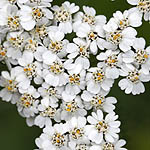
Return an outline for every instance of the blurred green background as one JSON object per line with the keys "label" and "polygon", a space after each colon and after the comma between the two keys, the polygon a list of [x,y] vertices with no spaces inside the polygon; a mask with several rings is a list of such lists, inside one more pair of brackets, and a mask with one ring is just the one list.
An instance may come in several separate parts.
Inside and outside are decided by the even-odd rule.
{"label": "blurred green background", "polygon": [[[146,92],[138,96],[127,95],[117,87],[118,81],[116,81],[114,86],[111,91],[109,95],[114,96],[118,99],[118,103],[116,106],[116,111],[119,115],[119,119],[122,121],[120,137],[126,139],[127,143],[126,148],[130,150],[150,150],[150,91],[150,83],[145,84],[146,88]],[[36,147],[34,143],[35,138],[39,136],[41,132],[40,128],[35,127],[29,128],[26,124],[25,119],[19,116],[15,106],[9,103],[4,102],[0,101],[0,150],[32,150]],[[76,4],[81,6],[86,5],[91,6],[95,8],[97,12],[97,14],[101,14],[106,15],[108,19],[113,15],[111,14],[117,10],[123,11],[133,7],[127,4],[126,0],[116,0],[112,2],[111,0],[68,0],[71,2],[75,2]],[[148,45],[150,45],[150,25],[147,21],[143,23],[142,27],[138,28],[138,37],[144,36],[146,40]],[[65,0],[54,0],[54,4],[61,4]]]}

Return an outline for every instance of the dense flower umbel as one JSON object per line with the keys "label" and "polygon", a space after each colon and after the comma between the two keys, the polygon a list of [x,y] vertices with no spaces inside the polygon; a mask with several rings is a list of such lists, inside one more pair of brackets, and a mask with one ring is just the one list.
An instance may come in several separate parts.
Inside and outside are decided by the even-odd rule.
{"label": "dense flower umbel", "polygon": [[[137,6],[129,10],[115,12],[107,23],[105,15],[97,15],[94,8],[87,6],[83,6],[83,12],[79,11],[79,7],[74,4],[67,1],[58,6],[52,6],[52,0],[0,0],[0,61],[8,66],[8,71],[1,71],[0,84],[2,88],[0,92],[0,96],[2,100],[16,105],[20,115],[25,118],[28,126],[35,125],[43,129],[43,133],[36,140],[37,147],[41,150],[127,150],[123,147],[126,142],[119,139],[120,125],[120,121],[117,121],[119,115],[115,115],[115,105],[117,101],[115,97],[108,96],[114,82],[120,76],[125,77],[119,81],[119,87],[127,94],[131,93],[134,95],[144,93],[145,89],[143,82],[150,82],[150,47],[146,45],[144,38],[136,38],[137,32],[134,28],[142,25],[142,13],[145,20],[150,20],[150,0],[126,0],[132,5]],[[68,33],[75,35],[72,40],[67,38]]]}

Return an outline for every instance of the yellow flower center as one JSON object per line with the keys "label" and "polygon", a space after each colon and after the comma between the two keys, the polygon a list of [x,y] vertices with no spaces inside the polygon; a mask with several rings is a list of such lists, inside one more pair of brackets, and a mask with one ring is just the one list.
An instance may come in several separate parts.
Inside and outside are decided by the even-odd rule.
{"label": "yellow flower center", "polygon": [[74,74],[69,76],[69,81],[71,84],[75,84],[79,85],[80,83],[80,75],[78,74]]}

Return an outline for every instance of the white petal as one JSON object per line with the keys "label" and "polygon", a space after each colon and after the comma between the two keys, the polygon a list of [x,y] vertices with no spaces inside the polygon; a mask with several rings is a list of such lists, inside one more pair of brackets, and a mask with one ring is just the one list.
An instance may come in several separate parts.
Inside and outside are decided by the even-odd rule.
{"label": "white petal", "polygon": [[54,53],[53,55],[50,51],[45,52],[42,56],[43,58],[43,61],[44,63],[49,65],[55,61],[57,57]]}
{"label": "white petal", "polygon": [[137,5],[139,1],[140,0],[127,0],[128,3],[132,5]]}
{"label": "white petal", "polygon": [[72,53],[78,50],[78,46],[77,45],[73,43],[69,43],[67,46],[66,52],[67,50],[68,53]]}
{"label": "white petal", "polygon": [[87,85],[87,90],[92,93],[95,94],[97,94],[100,90],[100,85],[96,83],[93,82],[95,81],[91,82]]}
{"label": "white petal", "polygon": [[144,38],[136,38],[134,41],[134,45],[133,46],[136,50],[140,49],[144,49],[145,47],[146,42]]}
{"label": "white petal", "polygon": [[101,110],[97,110],[98,121],[99,120],[100,122],[103,118],[103,112]]}
{"label": "white petal", "polygon": [[32,30],[35,26],[36,22],[33,20],[28,21],[30,22],[24,22],[22,21],[20,22],[23,28],[28,31]]}

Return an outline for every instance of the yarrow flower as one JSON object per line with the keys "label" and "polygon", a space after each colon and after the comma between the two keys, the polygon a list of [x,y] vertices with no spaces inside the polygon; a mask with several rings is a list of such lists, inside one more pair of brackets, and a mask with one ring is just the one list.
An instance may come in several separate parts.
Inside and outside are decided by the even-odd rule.
{"label": "yarrow flower", "polygon": [[0,96],[2,99],[3,100],[9,102],[7,101],[11,101],[12,104],[14,104],[18,101],[16,100],[19,99],[20,95],[18,91],[18,82],[16,80],[16,74],[15,69],[12,69],[10,73],[6,71],[4,71],[0,74],[2,74],[0,81],[0,85],[3,87],[4,87],[0,92]]}
{"label": "yarrow flower", "polygon": [[113,111],[115,108],[116,107],[112,104],[114,104],[118,101],[113,97],[104,97],[106,96],[108,92],[106,92],[102,91],[97,94],[90,93],[89,91],[83,91],[82,96],[81,94],[81,98],[85,101],[85,106],[88,111],[89,109],[93,108],[97,110],[100,109],[104,111],[104,112],[108,112],[108,113]]}
{"label": "yarrow flower", "polygon": [[150,82],[150,47],[146,45],[144,38],[137,38],[137,32],[135,28],[142,26],[142,14],[146,21],[150,20],[150,0],[126,0],[132,5],[136,7],[123,12],[119,11],[114,12],[112,17],[108,21],[104,15],[97,15],[96,11],[93,7],[83,6],[83,12],[79,11],[79,7],[74,3],[66,1],[59,6],[52,3],[53,0],[0,0],[0,61],[9,68],[1,72],[0,79],[0,98],[4,101],[15,104],[20,115],[25,118],[28,126],[37,126],[43,129],[41,134],[35,141],[38,149],[43,150],[127,150],[122,147],[126,144],[125,140],[119,139],[120,125],[121,124],[115,112],[116,104],[118,100],[109,94],[116,78],[119,80],[118,86],[128,94],[136,95],[145,92],[144,82]]}
{"label": "yarrow flower", "polygon": [[38,138],[36,139],[36,143],[37,145],[40,149],[49,150],[51,149],[56,150],[59,148],[60,150],[64,150],[67,149],[67,140],[68,140],[66,135],[65,135],[67,131],[66,129],[66,125],[64,124],[55,124],[54,127],[50,126],[48,126],[42,130],[45,132]]}
{"label": "yarrow flower", "polygon": [[66,48],[67,53],[69,53],[68,57],[69,59],[73,59],[77,57],[77,60],[76,58],[75,63],[77,63],[82,64],[83,68],[84,69],[88,69],[90,67],[89,54],[90,54],[88,45],[89,45],[88,41],[87,43],[86,40],[79,38],[75,38],[73,39],[74,43],[71,43],[67,44],[67,50]]}
{"label": "yarrow flower", "polygon": [[86,133],[89,139],[97,144],[100,144],[102,142],[103,138],[104,135],[105,140],[108,142],[114,142],[116,137],[117,138],[118,138],[118,134],[116,134],[120,132],[119,125],[120,127],[120,122],[115,120],[119,117],[114,114],[116,113],[107,114],[104,120],[103,112],[101,110],[97,110],[97,113],[93,112],[92,111],[92,116],[88,116],[87,118],[88,122],[92,125],[87,125],[86,128]]}
{"label": "yarrow flower", "polygon": [[109,91],[112,86],[114,82],[114,80],[110,78],[107,78],[105,74],[105,68],[101,67],[92,67],[94,68],[90,68],[89,71],[88,69],[89,73],[87,73],[86,82],[87,80],[87,90],[94,94],[98,94],[101,90],[108,91]]}
{"label": "yarrow flower", "polygon": [[133,27],[138,27],[142,25],[142,20],[141,15],[140,15],[137,13],[136,12],[132,13],[130,11],[126,10],[122,13],[121,11],[116,11],[113,15],[113,16],[110,20],[114,21],[118,26],[120,29],[124,29],[130,26]]}
{"label": "yarrow flower", "polygon": [[72,14],[76,13],[79,9],[79,8],[77,5],[76,7],[74,3],[69,4],[71,3],[67,1],[63,3],[61,7],[60,7],[56,5],[52,7],[53,12],[54,10],[54,15],[55,23],[58,24],[59,29],[66,34],[67,33],[71,33],[72,31]]}
{"label": "yarrow flower", "polygon": [[119,77],[119,69],[118,69],[119,67],[122,63],[122,59],[120,55],[120,51],[116,51],[108,50],[104,53],[103,52],[98,55],[97,54],[97,59],[100,61],[103,61],[101,62],[99,62],[98,65],[99,66],[104,66],[106,69],[106,76],[107,78],[116,79]]}
{"label": "yarrow flower", "polygon": [[85,134],[86,119],[85,117],[77,117],[79,118],[74,117],[69,121],[67,122],[68,126],[69,134],[70,132],[70,138],[69,136],[70,140],[70,144],[74,143],[74,142],[76,143],[78,141],[83,141],[81,140],[85,141],[87,140],[88,142],[88,139]]}
{"label": "yarrow flower", "polygon": [[64,100],[61,106],[61,119],[64,120],[68,121],[69,120],[73,117],[77,117],[81,116],[82,117],[86,115],[87,113],[87,112],[84,108],[84,104],[83,106],[82,101],[80,97],[81,96],[71,95],[67,94],[69,93],[63,92],[62,95],[63,100]]}
{"label": "yarrow flower", "polygon": [[5,25],[8,30],[13,31],[20,30],[21,28],[19,14],[18,7],[14,5],[13,6],[11,5],[6,5],[6,7],[4,7],[4,8],[0,10],[0,15],[1,13],[0,18],[0,25],[3,26]]}
{"label": "yarrow flower", "polygon": [[144,19],[145,21],[149,21],[150,19],[150,1],[148,0],[127,0],[128,3],[137,7],[131,8],[131,9],[132,12],[136,12],[140,15],[144,15]]}
{"label": "yarrow flower", "polygon": [[39,101],[38,99],[40,95],[39,94],[33,86],[30,86],[26,91],[25,90],[23,94],[22,92],[22,97],[21,95],[17,103],[17,105],[18,112],[19,112],[21,116],[28,118],[30,117],[34,117],[36,113],[37,114],[38,113],[38,109],[37,109]]}
{"label": "yarrow flower", "polygon": [[111,20],[104,26],[104,30],[106,31],[106,39],[108,43],[105,44],[108,46],[105,46],[109,49],[117,49],[117,47],[118,45],[120,49],[124,52],[129,51],[127,50],[131,50],[131,46],[133,45],[133,41],[134,41],[136,34],[137,36],[137,31],[133,28],[132,27],[128,27],[124,29],[123,30],[118,28],[119,27],[117,23],[112,20]]}
{"label": "yarrow flower", "polygon": [[104,48],[103,43],[105,43],[105,40],[103,39],[104,35],[104,31],[102,27],[105,24],[103,24],[100,26],[92,27],[87,24],[82,24],[78,29],[76,33],[78,37],[83,38],[85,38],[88,42],[89,40],[89,47],[92,54],[96,55],[98,50],[98,48],[102,50],[104,50],[105,46]]}
{"label": "yarrow flower", "polygon": [[122,67],[120,71],[120,75],[123,76],[127,77],[125,79],[121,79],[119,82],[119,87],[123,90],[125,90],[125,93],[128,94],[132,93],[134,95],[139,94],[144,92],[145,90],[144,84],[141,82],[148,82],[150,79],[149,73],[148,75],[143,74],[140,70],[136,69],[135,67],[130,64],[125,66],[122,66]]}
{"label": "yarrow flower", "polygon": [[83,12],[79,12],[75,15],[74,19],[75,21],[73,25],[74,29],[74,31],[77,31],[79,27],[83,24],[87,24],[93,27],[99,26],[100,24],[100,26],[105,24],[106,22],[106,17],[103,15],[96,15],[96,10],[94,8],[86,6],[83,6],[83,8],[84,14]]}
{"label": "yarrow flower", "polygon": [[45,7],[39,6],[31,7],[26,5],[22,5],[21,7],[20,14],[20,18],[21,22],[20,22],[23,28],[28,31],[31,30],[35,27],[37,21],[37,25],[39,22],[40,21],[44,22],[42,23],[46,22],[47,19],[53,19],[53,15],[51,11]]}
{"label": "yarrow flower", "polygon": [[140,69],[142,73],[147,75],[149,74],[150,66],[150,57],[149,59],[150,53],[150,47],[148,47],[145,49],[146,42],[145,41],[143,38],[138,38],[136,39],[135,39],[133,47],[136,50],[132,51],[129,51],[123,54],[122,55],[123,59],[122,57],[123,62],[127,63],[127,64],[131,63],[138,66],[139,69],[141,66],[141,69]]}
{"label": "yarrow flower", "polygon": [[106,150],[111,149],[118,150],[122,149],[120,150],[126,150],[128,149],[121,147],[124,146],[126,144],[125,140],[120,139],[122,140],[117,140],[114,142],[113,143],[109,142],[105,142],[103,141],[101,145],[94,145],[89,149],[92,150]]}

